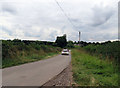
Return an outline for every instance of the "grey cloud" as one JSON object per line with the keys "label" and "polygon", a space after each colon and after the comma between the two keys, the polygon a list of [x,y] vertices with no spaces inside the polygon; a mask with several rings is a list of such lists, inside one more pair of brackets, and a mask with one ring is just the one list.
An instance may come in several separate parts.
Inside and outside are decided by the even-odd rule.
{"label": "grey cloud", "polygon": [[[57,6],[56,3],[52,2],[50,3],[46,0],[45,3],[38,2],[34,2],[34,0],[33,1],[32,3],[24,2],[26,3],[15,3],[13,2],[1,4],[3,5],[2,8],[5,13],[11,13],[9,14],[5,14],[7,15],[5,21],[11,25],[11,28],[9,29],[2,28],[8,34],[9,32],[9,35],[14,36],[12,35],[16,33],[12,30],[20,30],[23,32],[23,36],[20,35],[21,38],[31,38],[33,37],[42,40],[47,40],[54,41],[56,37],[56,36],[61,35],[65,33],[67,34],[68,40],[72,40],[74,41],[78,40],[78,31],[82,31],[81,40],[89,41],[90,38],[94,40],[94,41],[103,40],[111,38],[112,39],[117,37],[111,37],[111,35],[113,36],[111,29],[112,30],[116,30],[116,25],[115,25],[117,21],[113,19],[116,19],[116,15],[115,17],[114,13],[118,13],[108,6],[105,7],[101,6],[94,6],[94,8],[93,9],[92,7],[94,4],[90,1],[92,6],[85,7],[84,5],[81,7],[80,8],[81,4],[71,3],[66,4],[63,0],[64,5],[62,6],[63,8],[71,19],[72,23],[77,27],[74,28],[64,15],[60,10],[60,9],[55,6]],[[111,34],[107,35],[106,35],[108,31],[111,31]],[[108,24],[107,22],[110,18],[111,23],[109,22]],[[102,32],[100,31],[104,31],[103,34],[98,32]],[[8,27],[7,27],[7,23],[5,28],[10,28]],[[52,29],[53,27],[53,31],[48,29]],[[10,14],[16,14],[14,15],[10,16],[12,15]],[[38,27],[38,29],[36,28],[33,27]],[[92,9],[92,13],[91,11],[91,7]],[[87,4],[85,3],[84,3],[85,5]],[[75,4],[74,6],[72,5]]]}
{"label": "grey cloud", "polygon": [[109,40],[117,39],[119,38],[115,35],[107,34],[103,36],[104,39]]}
{"label": "grey cloud", "polygon": [[13,31],[12,30],[7,28],[3,26],[1,28],[3,29],[1,30],[5,32],[9,35],[12,35],[13,33]]}
{"label": "grey cloud", "polygon": [[111,18],[115,11],[111,8],[108,6],[105,7],[101,6],[96,6],[92,9],[93,11],[93,21],[92,26],[96,26],[94,27],[101,25],[105,23]]}
{"label": "grey cloud", "polygon": [[55,36],[57,36],[57,31],[53,31],[49,36],[49,40],[55,41],[53,40],[55,40]]}
{"label": "grey cloud", "polygon": [[118,38],[120,41],[120,30],[118,33]]}
{"label": "grey cloud", "polygon": [[86,33],[84,32],[82,36],[83,37],[82,40],[91,41],[104,41],[117,39],[117,36],[115,34],[107,33],[91,33],[91,34],[87,32]]}
{"label": "grey cloud", "polygon": [[71,21],[74,22],[79,22],[81,21],[77,18],[71,18]]}
{"label": "grey cloud", "polygon": [[41,37],[41,35],[38,35],[34,34],[34,35],[29,33],[25,33],[25,36],[28,37]]}
{"label": "grey cloud", "polygon": [[11,14],[16,14],[17,12],[15,8],[8,3],[6,2],[7,3],[2,3],[2,10],[3,12],[7,12]]}

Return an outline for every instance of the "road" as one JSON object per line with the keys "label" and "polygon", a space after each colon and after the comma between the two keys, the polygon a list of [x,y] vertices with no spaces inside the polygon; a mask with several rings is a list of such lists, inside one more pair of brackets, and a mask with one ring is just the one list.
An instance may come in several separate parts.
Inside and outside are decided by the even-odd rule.
{"label": "road", "polygon": [[36,62],[34,62],[18,66],[11,67],[3,69],[2,70],[2,85],[5,86],[40,86],[47,82],[48,81],[52,78],[57,75],[67,67],[71,60],[71,55],[60,55],[53,57],[49,59],[43,60]]}

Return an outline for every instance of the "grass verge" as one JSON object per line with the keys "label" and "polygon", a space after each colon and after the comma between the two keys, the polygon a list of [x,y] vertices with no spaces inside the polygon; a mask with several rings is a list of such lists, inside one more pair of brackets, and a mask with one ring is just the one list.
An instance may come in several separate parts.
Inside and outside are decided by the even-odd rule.
{"label": "grass verge", "polygon": [[71,51],[72,57],[72,65],[73,75],[73,79],[77,85],[82,86],[118,86],[118,68],[111,62],[107,62],[109,61],[99,59],[98,57],[92,56],[87,53],[83,50],[79,49],[72,49],[72,53]]}
{"label": "grass verge", "polygon": [[31,62],[39,61],[40,60],[47,59],[51,57],[55,56],[59,54],[59,52],[54,52],[50,53],[47,53],[42,55],[34,54],[27,56],[22,56],[18,58],[20,59],[6,59],[2,60],[2,68],[4,68],[14,66],[23,64]]}

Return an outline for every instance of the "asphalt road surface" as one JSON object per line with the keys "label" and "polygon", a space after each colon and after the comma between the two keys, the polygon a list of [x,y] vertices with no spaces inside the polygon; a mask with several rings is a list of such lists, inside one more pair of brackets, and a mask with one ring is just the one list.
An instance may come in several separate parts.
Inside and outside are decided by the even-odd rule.
{"label": "asphalt road surface", "polygon": [[5,86],[40,86],[47,82],[48,81],[52,78],[57,75],[66,68],[69,64],[71,60],[71,55],[59,55],[54,57],[53,57],[49,59],[43,60],[36,62],[34,62],[18,66],[11,67],[3,69],[2,70],[2,85]]}

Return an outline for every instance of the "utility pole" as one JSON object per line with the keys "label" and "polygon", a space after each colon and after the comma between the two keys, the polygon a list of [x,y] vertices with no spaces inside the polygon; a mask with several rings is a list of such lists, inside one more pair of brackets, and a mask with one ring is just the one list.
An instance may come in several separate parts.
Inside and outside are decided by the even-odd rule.
{"label": "utility pole", "polygon": [[81,32],[79,30],[79,46],[80,44],[80,38]]}

